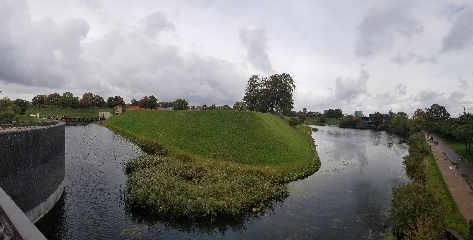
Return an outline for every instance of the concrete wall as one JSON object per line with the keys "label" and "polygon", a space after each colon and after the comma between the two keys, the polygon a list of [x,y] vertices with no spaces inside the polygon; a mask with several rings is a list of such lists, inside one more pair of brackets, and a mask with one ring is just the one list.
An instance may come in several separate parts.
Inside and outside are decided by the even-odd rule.
{"label": "concrete wall", "polygon": [[12,127],[4,129],[0,129],[0,186],[11,198],[16,204],[28,217],[31,221],[35,222],[47,212],[52,207],[62,194],[64,188],[65,166],[65,123],[57,123],[49,126],[32,126]]}

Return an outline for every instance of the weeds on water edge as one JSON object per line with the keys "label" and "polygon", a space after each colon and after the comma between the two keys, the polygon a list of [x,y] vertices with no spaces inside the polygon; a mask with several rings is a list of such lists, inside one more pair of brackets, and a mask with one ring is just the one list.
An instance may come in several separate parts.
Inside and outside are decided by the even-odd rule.
{"label": "weeds on water edge", "polygon": [[205,159],[175,158],[147,155],[133,160],[127,163],[125,168],[128,175],[127,186],[124,194],[126,203],[132,208],[145,209],[152,215],[165,216],[176,218],[201,219],[212,221],[223,217],[228,218],[236,218],[246,212],[258,212],[271,201],[287,197],[287,190],[285,185],[274,182],[261,176],[258,172],[233,165],[229,163]]}

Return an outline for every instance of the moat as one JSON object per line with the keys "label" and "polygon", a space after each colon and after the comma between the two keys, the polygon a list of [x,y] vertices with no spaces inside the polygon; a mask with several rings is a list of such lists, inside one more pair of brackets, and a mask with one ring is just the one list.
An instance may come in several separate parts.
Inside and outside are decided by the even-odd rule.
{"label": "moat", "polygon": [[239,222],[219,223],[211,225],[194,222],[182,222],[169,220],[151,219],[139,214],[130,212],[122,198],[122,191],[127,183],[123,167],[124,162],[141,154],[141,150],[133,144],[103,127],[93,124],[85,126],[66,126],[65,189],[62,198],[48,215],[36,224],[48,239],[315,239],[365,239],[371,237],[377,240],[390,224],[388,212],[392,186],[408,181],[403,168],[402,159],[407,153],[407,146],[398,143],[400,139],[384,132],[365,130],[341,129],[337,127],[318,127],[319,131],[312,133],[322,165],[317,172],[305,179],[288,184],[289,196],[285,199],[270,206],[260,215]]}

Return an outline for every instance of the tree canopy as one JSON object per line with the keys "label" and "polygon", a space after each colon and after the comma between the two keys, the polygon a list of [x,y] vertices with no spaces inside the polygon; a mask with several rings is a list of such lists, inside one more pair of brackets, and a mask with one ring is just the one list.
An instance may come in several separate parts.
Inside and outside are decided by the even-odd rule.
{"label": "tree canopy", "polygon": [[289,115],[293,107],[293,92],[296,87],[292,78],[289,74],[284,73],[280,74],[275,74],[268,77],[262,77],[258,75],[254,75],[250,77],[245,90],[245,95],[243,99],[249,110],[253,111],[277,113],[285,115]]}
{"label": "tree canopy", "polygon": [[188,108],[188,102],[184,99],[178,99],[173,102],[173,109],[176,110],[187,110]]}

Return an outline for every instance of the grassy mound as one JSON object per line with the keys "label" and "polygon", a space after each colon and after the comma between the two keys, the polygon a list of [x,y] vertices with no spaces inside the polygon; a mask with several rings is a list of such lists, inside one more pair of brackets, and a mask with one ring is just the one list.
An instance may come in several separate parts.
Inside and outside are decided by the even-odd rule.
{"label": "grassy mound", "polygon": [[307,176],[318,169],[320,162],[314,150],[314,144],[310,136],[310,130],[303,126],[290,127],[287,120],[273,115],[253,112],[223,111],[137,111],[126,112],[120,116],[111,118],[104,122],[106,126],[123,135],[139,145],[143,150],[151,154],[131,161],[126,164],[126,171],[129,177],[125,191],[125,199],[131,207],[145,210],[149,213],[161,216],[207,219],[214,220],[223,217],[237,218],[246,212],[257,212],[272,200],[284,198],[287,193],[283,182],[293,180]]}
{"label": "grassy mound", "polygon": [[126,112],[120,116],[111,118],[105,122],[106,126],[126,136],[143,148],[148,148],[152,145],[165,151],[173,156],[178,155],[184,155],[202,158],[207,158],[241,164],[247,164],[258,167],[277,181],[288,181],[303,177],[315,171],[319,165],[314,150],[314,145],[306,127],[299,125],[294,128],[290,127],[286,121],[274,115],[254,112],[227,111],[144,111]]}

